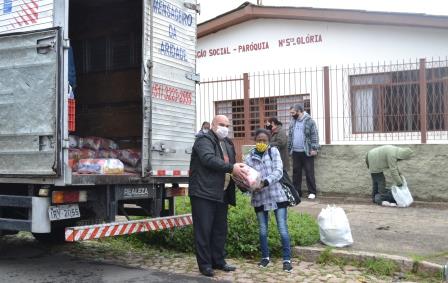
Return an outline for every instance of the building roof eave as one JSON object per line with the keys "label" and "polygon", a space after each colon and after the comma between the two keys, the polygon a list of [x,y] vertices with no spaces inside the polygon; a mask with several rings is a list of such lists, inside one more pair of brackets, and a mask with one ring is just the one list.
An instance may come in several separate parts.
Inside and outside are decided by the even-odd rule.
{"label": "building roof eave", "polygon": [[448,29],[448,16],[437,16],[422,14],[376,12],[356,10],[322,9],[298,7],[283,7],[259,6],[246,2],[238,8],[198,25],[198,38],[211,34],[246,21],[263,18],[266,19],[279,19],[317,21],[345,23],[360,24],[383,25],[406,26],[414,27],[437,28]]}

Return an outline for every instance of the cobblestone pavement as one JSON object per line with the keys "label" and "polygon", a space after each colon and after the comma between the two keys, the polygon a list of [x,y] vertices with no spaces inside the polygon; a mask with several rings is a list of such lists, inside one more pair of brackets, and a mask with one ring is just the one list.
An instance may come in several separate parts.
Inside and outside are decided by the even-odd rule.
{"label": "cobblestone pavement", "polygon": [[[283,272],[281,259],[275,260],[266,268],[262,269],[257,266],[257,262],[253,260],[232,259],[228,259],[227,262],[238,267],[237,271],[228,273],[217,270],[213,281],[241,282],[247,283],[254,282],[351,282],[393,282],[393,278],[378,278],[374,276],[366,274],[362,269],[351,266],[345,266],[341,268],[334,265],[323,265],[307,262],[299,262],[293,259],[293,271],[290,273]],[[138,251],[130,251],[119,254],[113,252],[104,247],[102,243],[92,241],[74,245],[66,251],[78,257],[109,262],[115,264],[119,263],[125,265],[147,269],[152,269],[190,276],[197,277],[202,277],[198,271],[194,255],[180,253],[169,251],[148,250],[144,252]]]}
{"label": "cobblestone pavement", "polygon": [[[48,266],[39,263],[44,257],[59,258],[67,263],[61,272],[71,272],[75,275],[84,271],[75,269],[84,267],[75,264],[79,259],[84,263],[92,265],[100,265],[99,270],[103,273],[100,280],[95,282],[147,282],[148,278],[154,278],[150,282],[270,282],[393,282],[402,282],[389,277],[379,278],[368,274],[361,268],[350,266],[339,267],[335,265],[322,265],[293,259],[293,270],[290,274],[283,271],[281,259],[273,259],[270,265],[266,268],[262,269],[257,266],[257,261],[247,259],[227,259],[230,264],[237,266],[237,271],[228,273],[221,271],[216,271],[215,277],[210,279],[201,275],[198,271],[194,255],[146,247],[136,248],[127,242],[110,239],[105,241],[88,241],[79,243],[54,246],[46,246],[39,243],[29,234],[22,234],[18,236],[8,236],[0,240],[0,261],[4,260],[6,265],[8,258],[16,263],[28,260],[28,268],[42,266],[51,270]],[[119,275],[126,270],[134,273],[133,279],[129,281],[119,279]],[[95,274],[91,273],[92,277],[85,277],[80,281],[73,281],[68,280],[64,282],[91,282]],[[30,282],[21,278],[19,272],[16,276],[16,282]],[[148,277],[144,274],[139,275],[143,270],[147,270],[152,277]],[[57,282],[55,281],[39,281],[35,276],[32,282]],[[103,266],[109,266],[109,269],[104,269]],[[127,270],[132,267],[137,269]],[[33,265],[32,259],[36,261]],[[0,273],[2,268],[0,263]]]}

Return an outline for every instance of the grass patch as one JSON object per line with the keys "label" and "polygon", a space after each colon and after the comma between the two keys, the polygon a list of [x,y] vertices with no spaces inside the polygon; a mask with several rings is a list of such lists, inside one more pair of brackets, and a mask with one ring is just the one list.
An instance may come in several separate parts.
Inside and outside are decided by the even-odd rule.
{"label": "grass patch", "polygon": [[393,276],[395,272],[399,272],[400,269],[396,262],[387,259],[381,258],[376,258],[374,259],[368,259],[362,262],[360,265],[365,268],[368,273],[370,274],[382,276]]}
{"label": "grass patch", "polygon": [[324,251],[320,253],[320,254],[316,262],[323,265],[333,264],[338,266],[341,267],[348,264],[348,261],[345,259],[344,258],[335,256],[332,252],[333,250],[334,249],[330,247],[326,247]]}
{"label": "grass patch", "polygon": [[[260,256],[258,229],[258,225],[254,210],[250,203],[250,197],[239,193],[237,195],[237,206],[229,208],[228,221],[228,233],[226,250],[228,255],[235,258],[252,258]],[[183,252],[194,252],[194,248],[193,231],[191,226],[172,230],[166,230],[155,232],[136,235],[131,237],[143,243],[158,246]],[[295,246],[299,245],[304,246],[315,244],[319,239],[319,232],[317,223],[314,218],[307,214],[298,213],[290,210],[288,213],[288,224],[291,241],[291,245]],[[278,233],[274,214],[270,212],[269,229],[269,244],[272,256],[277,256],[281,254],[281,241]],[[176,214],[181,214],[190,213],[191,209],[189,198],[185,197],[176,198]]]}
{"label": "grass patch", "polygon": [[[328,247],[323,251],[322,251],[316,262],[323,265],[330,264],[336,265],[342,268],[343,266],[347,265],[351,265],[363,269],[365,273],[369,275],[373,275],[379,277],[393,277],[400,272],[400,268],[397,263],[391,260],[383,258],[379,258],[367,259],[363,261],[358,261],[348,260],[337,256],[333,254],[333,248]],[[430,283],[441,282],[442,278],[442,274],[436,275],[429,274],[415,271],[402,274],[402,279],[420,282],[425,282]],[[415,257],[415,259],[421,259],[419,258]]]}
{"label": "grass patch", "polygon": [[411,257],[415,262],[419,262],[433,259],[440,258],[448,257],[448,251],[442,251],[444,252],[434,253],[436,254],[419,255],[415,254],[411,255]]}

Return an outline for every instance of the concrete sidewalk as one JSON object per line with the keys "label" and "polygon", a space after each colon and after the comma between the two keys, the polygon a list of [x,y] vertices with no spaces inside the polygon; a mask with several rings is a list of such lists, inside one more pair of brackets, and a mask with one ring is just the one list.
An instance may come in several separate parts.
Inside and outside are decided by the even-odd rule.
{"label": "concrete sidewalk", "polygon": [[293,209],[299,212],[306,212],[316,217],[323,208],[330,204],[336,204],[344,209],[349,220],[354,241],[353,246],[343,249],[349,251],[362,251],[395,255],[398,255],[445,265],[448,261],[448,204],[442,203],[431,203],[417,202],[408,208],[381,207],[372,203],[367,199],[344,197],[325,197],[319,196],[316,200],[303,199],[302,203]]}

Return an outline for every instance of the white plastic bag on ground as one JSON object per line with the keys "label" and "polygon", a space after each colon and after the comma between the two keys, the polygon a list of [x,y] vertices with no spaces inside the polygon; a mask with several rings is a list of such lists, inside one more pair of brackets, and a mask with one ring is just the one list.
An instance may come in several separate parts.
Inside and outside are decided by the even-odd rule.
{"label": "white plastic bag on ground", "polygon": [[403,183],[401,187],[393,186],[391,188],[392,194],[397,204],[397,206],[402,207],[406,207],[410,206],[413,202],[413,198],[408,188],[407,183],[404,177],[402,176]]}
{"label": "white plastic bag on ground", "polygon": [[320,233],[320,238],[321,242],[329,246],[334,247],[344,247],[353,244],[353,240],[350,227],[349,222],[344,210],[340,207],[332,206],[328,206],[322,209],[318,216],[318,222]]}

